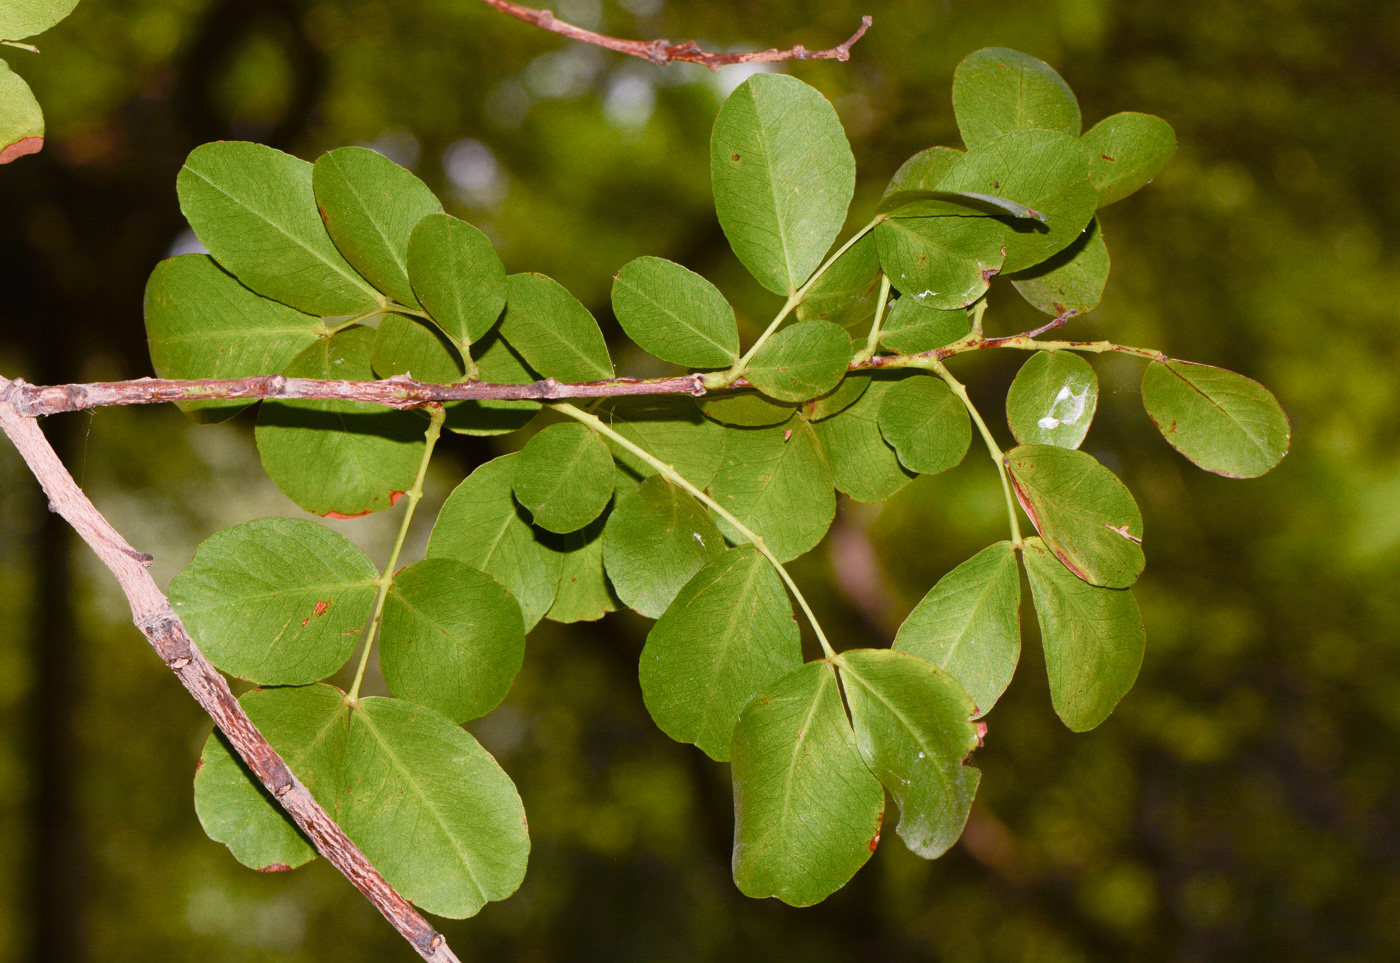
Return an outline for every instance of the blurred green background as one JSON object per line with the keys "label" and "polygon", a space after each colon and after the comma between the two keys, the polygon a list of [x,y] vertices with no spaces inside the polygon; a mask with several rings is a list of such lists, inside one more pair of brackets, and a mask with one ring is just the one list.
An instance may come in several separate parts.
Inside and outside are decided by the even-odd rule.
{"label": "blurred green background", "polygon": [[[876,23],[850,60],[787,67],[831,97],[851,137],[860,173],[852,224],[866,220],[886,179],[915,150],[958,142],[948,94],[954,64],[979,46],[1013,46],[1051,62],[1078,93],[1087,126],[1120,109],[1156,112],[1176,126],[1181,151],[1155,183],[1102,217],[1115,267],[1101,308],[1065,329],[1068,337],[1109,338],[1236,369],[1271,386],[1294,419],[1294,452],[1265,479],[1243,483],[1200,473],[1163,444],[1140,409],[1137,362],[1095,359],[1105,392],[1086,447],[1128,481],[1145,514],[1149,565],[1139,590],[1150,643],[1138,685],[1099,730],[1074,737],[1053,716],[1029,605],[1021,671],[988,722],[981,791],[962,843],[932,864],[911,856],[892,833],[849,886],[812,910],[744,899],[729,880],[732,809],[727,769],[656,731],[640,702],[635,663],[649,622],[626,613],[576,627],[540,626],[508,702],[471,728],[519,783],[534,843],[528,879],[515,898],[442,928],[463,960],[1290,960],[1400,959],[1400,377],[1400,5],[1386,0],[869,0],[559,0],[558,16],[625,36],[700,40],[715,47],[834,46],[868,13]],[[710,205],[707,143],[714,112],[743,71],[654,66],[549,36],[471,0],[83,0],[71,18],[38,40],[44,54],[5,54],[36,91],[50,121],[47,148],[0,171],[0,372],[42,384],[148,375],[140,295],[153,264],[192,245],[175,202],[174,176],[189,149],[218,137],[261,140],[308,158],[349,142],[374,146],[414,170],[494,240],[509,269],[545,271],[572,288],[616,335],[606,297],[616,268],[641,253],[674,258],[714,280],[734,301],[750,338],[777,306],[729,254]],[[0,959],[253,961],[410,960],[412,952],[323,860],[290,874],[254,875],[201,833],[190,801],[193,764],[210,724],[137,635],[111,577],[68,535],[6,443],[0,463]],[[44,424],[80,482],[167,582],[211,531],[262,514],[301,514],[259,472],[248,419],[197,429],[170,407],[62,415]],[[990,464],[974,454],[958,471],[917,481],[883,507],[843,504],[829,542],[794,566],[842,647],[882,644],[937,577],[1005,533],[1000,491]],[[958,358],[955,367],[1004,439],[999,405],[1022,355]],[[429,511],[491,447],[455,438],[434,465]],[[994,284],[988,330],[1008,334],[1037,323],[1015,295]],[[381,559],[393,516],[339,525]],[[619,344],[621,370],[646,373]]]}

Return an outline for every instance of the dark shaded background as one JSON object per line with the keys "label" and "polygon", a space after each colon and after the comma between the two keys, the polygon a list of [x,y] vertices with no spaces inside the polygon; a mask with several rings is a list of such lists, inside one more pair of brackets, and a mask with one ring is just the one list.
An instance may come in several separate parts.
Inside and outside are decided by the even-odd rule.
{"label": "dark shaded background", "polygon": [[[837,44],[870,12],[876,23],[849,63],[790,67],[833,99],[850,134],[861,174],[852,224],[866,220],[886,179],[915,150],[958,141],[948,98],[953,65],[977,46],[1010,45],[1050,61],[1076,89],[1088,124],[1124,108],[1158,113],[1175,125],[1182,148],[1158,182],[1102,217],[1115,265],[1103,306],[1066,333],[1140,344],[1245,372],[1274,388],[1294,419],[1294,452],[1264,480],[1237,483],[1198,472],[1161,442],[1140,410],[1136,362],[1096,359],[1105,392],[1086,447],[1129,482],[1145,514],[1149,566],[1139,590],[1150,643],[1139,684],[1098,731],[1074,737],[1052,715],[1030,610],[1020,674],[989,720],[982,789],[962,844],[933,864],[912,857],[892,834],[850,886],[808,911],[740,897],[728,877],[732,811],[726,769],[659,734],[641,706],[634,666],[648,622],[624,613],[578,628],[541,625],[507,704],[472,728],[521,786],[534,840],[528,879],[515,898],[443,928],[464,960],[913,959],[978,961],[1396,959],[1400,954],[1400,594],[1397,333],[1400,308],[1400,4],[1309,0],[996,1],[560,0],[558,15],[622,34],[740,46]],[[722,93],[744,74],[647,65],[548,36],[469,0],[86,0],[40,43],[44,55],[5,54],[33,84],[51,123],[45,152],[0,169],[0,372],[39,383],[148,375],[140,296],[152,265],[188,245],[173,183],[184,154],[210,138],[260,139],[308,158],[345,143],[371,144],[411,167],[493,239],[510,270],[543,270],[570,286],[614,333],[606,295],[617,267],[641,253],[671,257],[709,276],[732,298],[751,337],[777,306],[727,252],[709,200],[707,140]],[[0,959],[236,961],[411,960],[413,954],[323,861],[291,874],[254,875],[202,835],[190,804],[192,765],[210,725],[136,634],[111,579],[50,513],[8,444],[0,448]],[[197,430],[171,408],[60,416],[45,425],[82,484],[167,581],[210,531],[262,514],[300,514],[259,472],[248,420]],[[1005,533],[1000,490],[984,457],[955,471],[915,483],[882,508],[844,504],[829,543],[794,566],[842,647],[881,644],[939,575]],[[999,403],[1021,356],[958,359],[956,367],[1004,437]],[[435,467],[428,510],[491,448],[458,438]],[[1035,323],[1016,297],[994,287],[988,329],[1005,334]],[[340,525],[379,558],[394,518]],[[643,373],[622,347],[621,370]]]}

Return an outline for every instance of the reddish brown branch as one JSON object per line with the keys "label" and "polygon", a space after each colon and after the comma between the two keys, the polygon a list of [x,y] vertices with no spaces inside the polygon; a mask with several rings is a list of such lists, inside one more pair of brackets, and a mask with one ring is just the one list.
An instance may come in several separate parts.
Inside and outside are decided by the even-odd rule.
{"label": "reddish brown branch", "polygon": [[829,60],[848,61],[852,47],[873,24],[872,16],[863,16],[860,28],[846,41],[830,50],[810,51],[800,44],[785,50],[771,49],[759,52],[719,53],[703,51],[693,40],[674,45],[667,39],[644,41],[619,39],[579,27],[558,19],[548,10],[537,10],[506,0],[482,0],[494,8],[541,29],[559,34],[570,39],[623,53],[661,65],[676,62],[697,63],[715,70],[722,66],[744,63],[796,60]]}
{"label": "reddish brown branch", "polygon": [[349,879],[426,961],[453,963],[458,959],[440,934],[394,890],[311,795],[247,717],[222,676],[206,661],[146,569],[152,558],[132,548],[78,487],[31,416],[27,418],[14,403],[22,388],[0,376],[0,428],[8,435],[48,496],[50,509],[62,515],[114,574],[130,605],[134,622],[158,654],[211,717],[249,767],[325,857]]}

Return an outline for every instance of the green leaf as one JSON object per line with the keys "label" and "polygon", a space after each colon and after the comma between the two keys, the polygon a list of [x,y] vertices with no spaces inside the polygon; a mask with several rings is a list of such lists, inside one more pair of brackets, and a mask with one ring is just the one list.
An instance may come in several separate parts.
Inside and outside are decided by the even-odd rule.
{"label": "green leaf", "polygon": [[481,465],[456,487],[444,504],[433,527],[426,553],[427,557],[455,559],[492,576],[504,584],[521,607],[526,631],[534,627],[554,603],[563,563],[562,556],[547,546],[529,523],[525,510],[514,501],[512,491],[519,455],[514,452]]}
{"label": "green leaf", "polygon": [[880,223],[874,230],[881,265],[893,285],[906,296],[935,309],[961,308],[974,302],[987,290],[990,278],[1002,269],[1005,239],[1002,225],[992,217],[976,215],[970,216],[914,218],[891,218]]}
{"label": "green leaf", "polygon": [[1175,132],[1167,122],[1156,116],[1124,111],[1101,121],[1083,135],[1082,142],[1090,157],[1090,179],[1096,189],[1100,208],[1125,198],[1150,182],[1170,161],[1176,150]]}
{"label": "green leaf", "polygon": [[409,237],[420,219],[442,211],[442,205],[427,186],[409,171],[373,150],[359,147],[343,147],[322,155],[313,165],[312,180],[316,202],[332,240],[351,266],[379,290],[408,307],[417,304],[408,274]]}
{"label": "green leaf", "polygon": [[1114,474],[1085,452],[1047,445],[1017,446],[1006,453],[1005,460],[1017,498],[1046,543],[1069,569],[1090,584],[1115,588],[1125,588],[1137,580],[1145,564],[1142,548],[1142,517],[1130,492]]}
{"label": "green leaf", "polygon": [[[369,403],[341,401],[264,402],[260,408],[255,436],[264,470],[286,496],[312,514],[352,517],[390,508],[413,483],[423,452],[424,419],[410,411],[395,411]],[[302,351],[284,371],[287,376],[320,379],[373,380],[370,359],[376,332],[356,325],[328,339],[320,339]]]}
{"label": "green leaf", "polygon": [[[478,436],[498,435],[515,431],[529,423],[541,406],[535,401],[490,399],[455,402],[446,405],[447,413],[446,427],[455,433]],[[499,384],[529,384],[538,380],[498,332],[491,332],[486,338],[474,344],[472,349],[478,369],[477,377],[481,382]]]}
{"label": "green leaf", "polygon": [[883,789],[863,761],[842,704],[835,671],[828,662],[811,662],[764,688],[744,709],[734,736],[732,759],[735,805],[734,879],[743,894],[757,898],[775,896],[792,906],[814,905],[844,885],[871,856],[879,839],[884,803]]}
{"label": "green leaf", "polygon": [[197,147],[188,157],[176,180],[181,210],[203,244],[218,263],[254,291],[311,314],[343,315],[369,311],[377,306],[377,292],[347,262],[335,246],[318,215],[311,164],[264,145],[242,142],[216,142]]}
{"label": "green leaf", "polygon": [[[153,367],[159,377],[175,379],[236,378],[281,373],[300,352],[317,343],[321,320],[250,292],[204,255],[190,254],[160,262],[151,274],[145,293],[145,321]],[[205,423],[223,420],[248,406],[249,402],[229,398],[178,402],[180,408]]]}
{"label": "green leaf", "polygon": [[1096,307],[1102,296],[1110,269],[1110,260],[1098,220],[1094,219],[1075,241],[1061,251],[1037,265],[1009,276],[1018,292],[1034,307],[1057,318],[1066,318],[1085,313]]}
{"label": "green leaf", "polygon": [[504,899],[517,889],[524,878],[529,845],[524,809],[515,786],[491,756],[466,731],[432,711],[401,700],[373,697],[361,699],[349,729],[337,815],[340,825],[400,893],[427,912],[454,919],[475,915],[487,901]]}
{"label": "green leaf", "polygon": [[932,147],[919,152],[910,158],[897,170],[883,194],[882,199],[903,191],[932,190],[965,153],[949,147]]}
{"label": "green leaf", "polygon": [[883,320],[880,343],[884,348],[901,353],[919,353],[939,348],[965,337],[971,331],[971,319],[964,307],[942,310],[930,307],[913,297],[903,296],[892,302]]}
{"label": "green leaf", "polygon": [[833,417],[816,422],[813,426],[832,471],[835,487],[858,501],[874,503],[884,501],[908,484],[915,476],[900,465],[895,451],[885,441],[879,429],[879,414],[886,394],[896,382],[877,375],[870,377],[870,387],[856,403]]}
{"label": "green leaf", "polygon": [[1005,216],[1043,221],[1045,217],[1037,211],[1007,198],[992,194],[962,191],[920,190],[906,190],[886,194],[877,206],[876,212],[895,218],[912,218],[936,216],[962,216],[971,213],[979,213],[994,216]]}
{"label": "green leaf", "polygon": [[612,291],[612,302],[617,319],[628,336],[641,347],[658,358],[688,367],[703,368],[726,367],[739,359],[739,335],[734,311],[722,295],[708,280],[676,263],[656,257],[640,257],[626,264],[617,274]]}
{"label": "green leaf", "polygon": [[22,156],[38,152],[44,146],[45,124],[42,111],[28,84],[10,69],[4,61],[0,59],[0,164],[9,163]]}
{"label": "green leaf", "polygon": [[[223,734],[216,728],[205,741],[194,780],[194,806],[202,826],[211,839],[226,845],[239,863],[262,872],[295,868],[317,857],[316,850],[256,777],[242,763]],[[316,800],[333,808],[341,773],[349,715],[342,691],[326,684],[292,688],[254,689],[238,699],[249,718]]]}
{"label": "green leaf", "polygon": [[78,0],[9,0],[0,7],[0,39],[19,41],[46,31],[68,16],[77,4]]}
{"label": "green leaf", "polygon": [[798,322],[779,331],[764,344],[751,360],[745,377],[764,394],[782,401],[797,402],[809,400],[833,390],[842,381],[855,348],[843,327],[831,322],[814,320]]}
{"label": "green leaf", "polygon": [[658,726],[674,740],[693,743],[715,760],[728,761],[735,728],[742,710],[762,688],[802,666],[800,636],[786,592],[775,568],[753,546],[735,547],[710,560],[684,586],[650,631],[640,661],[640,681],[645,704]]}
{"label": "green leaf", "polygon": [[975,706],[956,679],[929,662],[909,654],[885,650],[857,649],[840,654],[838,663],[861,756],[895,800],[901,814],[897,832],[911,851],[927,859],[938,858],[955,843],[965,827],[981,773],[963,762],[980,743],[976,726],[969,720]]}
{"label": "green leaf", "polygon": [[798,404],[774,402],[751,391],[741,389],[728,391],[721,390],[708,393],[699,403],[706,417],[725,425],[741,427],[770,427],[786,424],[797,411]]}
{"label": "green leaf", "polygon": [[893,385],[886,394],[879,415],[879,425],[884,438],[896,450],[900,462],[911,471],[934,475],[959,464],[967,452],[971,439],[971,422],[965,407],[944,382],[932,376],[908,378]]}
{"label": "green leaf", "polygon": [[600,329],[589,311],[559,283],[543,275],[530,273],[512,275],[507,278],[508,298],[506,311],[500,323],[500,333],[534,370],[547,378],[554,378],[562,382],[577,382],[614,378],[614,370]]}
{"label": "green leaf", "polygon": [[1009,132],[1036,129],[1052,130],[1077,138],[1081,129],[1080,110],[1072,91],[1059,75],[1044,62],[1014,50],[1003,48],[984,48],[966,56],[955,70],[952,94],[955,117],[964,142],[971,148]]}
{"label": "green leaf", "polygon": [[873,319],[876,311],[881,276],[877,244],[873,233],[868,232],[849,248],[812,284],[796,311],[799,320],[825,320],[839,324],[851,331],[864,331]]}
{"label": "green leaf", "polygon": [[1008,424],[1017,441],[1024,445],[1053,445],[1076,450],[1083,441],[1095,414],[1099,389],[1096,373],[1086,360],[1068,351],[1040,351],[1033,355],[1019,370],[1008,391],[1006,404]]}
{"label": "green leaf", "polygon": [[307,519],[268,518],[255,520],[215,533],[200,544],[191,563],[172,580],[169,594],[173,608],[212,664],[234,676],[265,685],[303,684],[324,678],[343,666],[353,652],[375,601],[378,571],[368,558],[345,538]]}
{"label": "green leaf", "polygon": [[1096,587],[1077,578],[1051,555],[1039,538],[1026,539],[1023,555],[1040,626],[1052,700],[1056,713],[1073,732],[1089,731],[1104,721],[1135,682],[1145,651],[1145,633],[1138,606],[1130,590]]}
{"label": "green leaf", "polygon": [[485,715],[502,702],[522,664],[525,646],[525,633],[520,606],[502,583],[475,568],[451,558],[431,558],[409,565],[395,575],[386,600],[380,637],[380,662],[386,683],[395,694],[426,706],[459,723]]}
{"label": "green leaf", "polygon": [[980,143],[968,151],[938,185],[938,190],[989,193],[1024,204],[1042,216],[1043,221],[1020,218],[998,218],[993,220],[1001,232],[1001,243],[1005,248],[1005,261],[999,266],[1004,273],[1017,272],[1042,262],[1078,239],[1096,211],[1096,193],[1089,179],[1088,155],[1077,139],[1065,133],[1041,129],[1013,131]]}
{"label": "green leaf", "polygon": [[414,292],[434,321],[455,343],[464,348],[481,340],[496,323],[506,303],[508,286],[504,267],[486,236],[473,225],[445,214],[433,214],[418,221],[412,231],[407,250],[407,270]]}
{"label": "green leaf", "polygon": [[833,106],[819,92],[791,76],[765,73],[750,77],[731,93],[715,119],[711,140],[711,163],[716,212],[729,243],[741,262],[764,287],[783,296],[794,293],[817,268],[842,227],[854,189],[855,160]]}
{"label": "green leaf", "polygon": [[[693,399],[676,396],[619,398],[601,415],[618,433],[678,471],[688,481],[702,490],[713,478],[721,465],[725,443],[725,432],[720,426],[702,416]],[[652,466],[613,441],[606,441],[618,464],[640,480],[657,474]]]}
{"label": "green leaf", "polygon": [[1153,361],[1143,375],[1142,398],[1148,414],[1169,443],[1200,468],[1228,477],[1255,478],[1274,468],[1288,451],[1291,433],[1290,422],[1275,397],[1259,383],[1226,369],[1176,360]]}
{"label": "green leaf", "polygon": [[1021,591],[1015,552],[1008,540],[988,547],[946,574],[914,608],[899,629],[892,649],[928,660],[957,679],[975,704],[975,717],[987,714],[1011,682],[1019,657],[1021,644],[1019,614]]}
{"label": "green leaf", "polygon": [[621,606],[605,575],[603,535],[609,515],[605,514],[582,529],[553,539],[551,543],[561,558],[561,570],[555,602],[546,615],[549,620],[565,623],[596,620]]}
{"label": "green leaf", "polygon": [[614,489],[613,458],[599,434],[580,424],[554,424],[543,429],[529,441],[519,454],[514,484],[515,497],[531,512],[535,524],[551,532],[564,533],[578,530],[597,517],[609,503]]}
{"label": "green leaf", "polygon": [[711,518],[693,497],[660,476],[652,476],[633,492],[619,499],[603,533],[603,555],[605,568],[618,597],[631,608],[648,618],[659,618],[690,579],[727,546]]}
{"label": "green leaf", "polygon": [[830,391],[803,404],[807,420],[814,423],[830,417],[848,408],[861,398],[868,389],[871,382],[871,374],[859,372],[845,376],[838,386]]}
{"label": "green leaf", "polygon": [[460,357],[440,331],[425,323],[403,315],[390,314],[383,317],[378,326],[371,361],[374,372],[382,378],[406,374],[420,381],[435,383],[452,383],[461,379],[466,371]]}
{"label": "green leaf", "polygon": [[[720,505],[761,537],[780,562],[787,562],[818,545],[834,518],[835,502],[831,472],[811,425],[797,421],[791,429],[729,430],[723,465],[709,487],[710,493]],[[725,520],[718,519],[719,528],[732,541],[746,541]]]}

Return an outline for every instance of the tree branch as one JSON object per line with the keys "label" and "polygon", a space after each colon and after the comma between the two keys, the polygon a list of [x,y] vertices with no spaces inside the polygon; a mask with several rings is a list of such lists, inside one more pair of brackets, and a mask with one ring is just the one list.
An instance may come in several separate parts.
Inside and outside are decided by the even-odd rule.
{"label": "tree branch", "polygon": [[349,879],[426,961],[454,963],[458,960],[441,935],[393,889],[312,796],[256,728],[232,694],[224,677],[204,658],[146,569],[152,556],[136,551],[109,523],[76,484],[33,419],[22,412],[16,402],[24,386],[0,377],[0,429],[9,437],[49,498],[49,509],[62,515],[114,574],[130,605],[134,622],[165,663],[213,719],[247,765],[324,856]]}
{"label": "tree branch", "polygon": [[715,70],[722,66],[744,63],[798,60],[849,60],[850,49],[873,24],[873,17],[864,16],[858,30],[845,42],[829,50],[810,51],[800,44],[785,50],[772,49],[758,52],[730,53],[704,52],[693,40],[674,45],[667,39],[640,41],[619,39],[578,27],[558,19],[548,10],[538,10],[506,0],[481,0],[498,10],[541,29],[559,34],[568,38],[633,56],[660,65],[676,62],[697,63]]}

